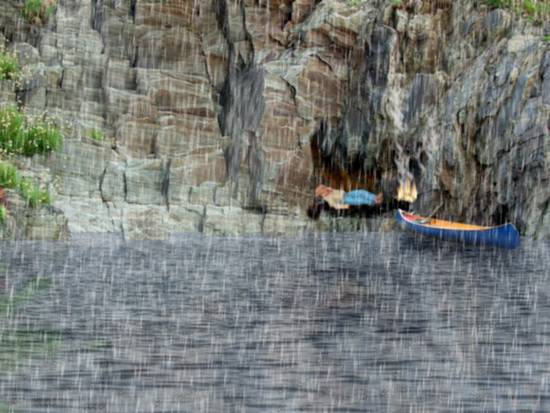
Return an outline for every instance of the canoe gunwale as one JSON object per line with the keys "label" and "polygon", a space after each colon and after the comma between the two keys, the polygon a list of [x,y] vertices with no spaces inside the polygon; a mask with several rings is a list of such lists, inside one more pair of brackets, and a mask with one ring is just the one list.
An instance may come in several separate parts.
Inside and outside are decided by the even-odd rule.
{"label": "canoe gunwale", "polygon": [[479,227],[479,229],[471,229],[456,227],[445,227],[426,225],[406,217],[404,214],[418,216],[414,214],[410,214],[398,208],[396,219],[407,228],[413,231],[423,235],[435,237],[443,240],[458,241],[469,244],[478,245],[488,245],[511,249],[516,248],[520,243],[520,239],[519,234],[513,224],[509,223],[497,226],[487,227]]}
{"label": "canoe gunwale", "polygon": [[[399,209],[399,212],[404,220],[411,224],[427,228],[431,228],[439,230],[460,231],[476,231],[476,232],[492,230],[500,228],[511,224],[504,224],[497,226],[485,226],[469,225],[464,227],[460,226],[453,227],[451,221],[437,220],[435,221],[445,222],[451,224],[451,226],[442,226],[419,222],[408,218],[403,214],[418,216],[415,214],[411,214],[406,212]],[[424,218],[425,217],[417,216],[420,218]]]}

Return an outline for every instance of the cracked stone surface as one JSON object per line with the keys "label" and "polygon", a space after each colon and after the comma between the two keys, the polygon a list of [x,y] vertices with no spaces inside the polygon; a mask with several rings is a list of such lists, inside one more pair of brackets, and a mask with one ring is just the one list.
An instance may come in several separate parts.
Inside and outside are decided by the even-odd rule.
{"label": "cracked stone surface", "polygon": [[[203,232],[219,234],[262,233],[276,234],[388,227],[345,219],[309,221],[304,213],[316,184],[323,183],[348,189],[360,187],[378,191],[385,178],[413,174],[421,192],[414,210],[427,213],[442,202],[441,216],[484,224],[512,221],[524,235],[550,237],[550,137],[550,45],[542,40],[550,25],[535,26],[505,10],[493,10],[468,0],[409,1],[406,7],[395,7],[391,0],[372,0],[355,7],[343,0],[275,0],[270,2],[245,0],[140,0],[133,2],[74,0],[59,2],[55,14],[45,26],[31,28],[19,15],[20,1],[5,0],[0,11],[0,44],[15,51],[25,67],[26,79],[19,87],[10,81],[0,82],[0,103],[20,101],[29,112],[50,114],[63,123],[67,138],[58,154],[18,161],[29,176],[44,177],[55,199],[52,221],[59,225],[48,233],[55,238],[83,232],[116,232],[128,238],[162,238],[173,232]],[[34,236],[35,231],[11,229],[4,237]],[[106,139],[100,142],[90,139],[90,131],[100,131]]]}

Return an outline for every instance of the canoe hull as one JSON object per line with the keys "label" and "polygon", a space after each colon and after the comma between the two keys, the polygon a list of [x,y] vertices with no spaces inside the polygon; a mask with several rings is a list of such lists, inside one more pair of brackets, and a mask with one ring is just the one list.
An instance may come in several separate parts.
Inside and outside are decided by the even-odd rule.
{"label": "canoe hull", "polygon": [[420,223],[417,223],[405,217],[403,211],[398,210],[396,216],[397,221],[405,228],[421,234],[445,240],[456,241],[471,245],[488,246],[492,246],[512,249],[518,247],[520,243],[519,233],[511,223],[493,227],[480,227],[480,229],[469,229],[469,230],[449,228],[440,228]]}

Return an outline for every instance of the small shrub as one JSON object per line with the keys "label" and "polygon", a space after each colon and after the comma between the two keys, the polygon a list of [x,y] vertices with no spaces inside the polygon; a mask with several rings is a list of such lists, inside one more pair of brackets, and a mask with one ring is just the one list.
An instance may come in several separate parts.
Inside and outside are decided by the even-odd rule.
{"label": "small shrub", "polygon": [[17,169],[11,164],[4,162],[0,162],[0,187],[7,188],[13,188],[18,189],[22,196],[30,207],[36,207],[40,205],[51,203],[51,197],[48,191],[42,190],[28,178],[20,178]]}
{"label": "small shrub", "polygon": [[55,9],[55,0],[26,0],[25,4],[22,10],[22,15],[29,23],[34,24],[44,24],[53,13]]}
{"label": "small shrub", "polygon": [[19,77],[21,69],[20,68],[16,56],[1,49],[0,50],[0,81],[8,79],[17,80]]}
{"label": "small shrub", "polygon": [[392,2],[392,6],[396,8],[401,8],[403,5],[403,1],[401,0],[393,0]]}
{"label": "small shrub", "polygon": [[20,182],[18,173],[16,168],[12,165],[8,163],[4,162],[0,162],[0,186],[4,188],[14,188],[18,187]]}
{"label": "small shrub", "polygon": [[21,153],[26,156],[31,156],[38,153],[42,154],[56,150],[60,147],[62,139],[61,133],[58,128],[48,121],[39,121],[30,126],[27,130]]}
{"label": "small shrub", "polygon": [[40,187],[28,179],[21,179],[19,183],[19,189],[23,197],[29,206],[33,208],[43,204],[51,204],[51,198],[49,192],[41,190]]}
{"label": "small shrub", "polygon": [[547,36],[544,36],[543,40],[546,42],[550,42],[550,35],[545,35]]}
{"label": "small shrub", "polygon": [[363,1],[364,0],[347,0],[347,4],[350,6],[355,7],[360,5]]}
{"label": "small shrub", "polygon": [[62,134],[52,121],[48,120],[40,120],[31,122],[16,108],[11,105],[0,110],[0,149],[8,153],[19,154],[27,156],[31,156],[50,152],[59,148],[62,142]]}
{"label": "small shrub", "polygon": [[488,6],[492,8],[497,8],[502,7],[502,0],[486,0],[485,3]]}
{"label": "small shrub", "polygon": [[7,210],[5,206],[4,205],[0,205],[0,225],[3,225],[6,219],[7,215]]}
{"label": "small shrub", "polygon": [[540,0],[485,0],[485,4],[491,8],[506,8],[518,15],[522,15],[526,17],[535,24],[540,24],[546,21],[550,18],[550,3]]}
{"label": "small shrub", "polygon": [[34,23],[36,19],[40,17],[42,6],[42,0],[27,0],[22,10],[22,14],[25,19],[31,23]]}
{"label": "small shrub", "polygon": [[94,140],[99,141],[103,141],[105,138],[102,132],[98,130],[94,129],[88,132],[88,137]]}
{"label": "small shrub", "polygon": [[537,11],[537,9],[535,5],[532,0],[524,0],[523,3],[523,11],[529,15],[534,15]]}
{"label": "small shrub", "polygon": [[23,144],[25,131],[25,119],[24,115],[11,105],[0,110],[0,148],[9,153],[17,153]]}

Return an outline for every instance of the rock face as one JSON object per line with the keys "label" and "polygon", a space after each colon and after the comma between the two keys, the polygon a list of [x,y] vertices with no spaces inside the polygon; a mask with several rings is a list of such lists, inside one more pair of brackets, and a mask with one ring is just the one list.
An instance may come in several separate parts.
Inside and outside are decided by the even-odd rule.
{"label": "rock face", "polygon": [[[491,224],[510,220],[528,235],[550,236],[549,188],[550,50],[542,35],[550,28],[535,26],[505,10],[491,10],[467,0],[406,1],[398,8],[393,1],[366,1],[356,7],[343,0],[203,0],[135,0],[124,2],[109,0],[59,0],[55,14],[45,26],[31,27],[20,16],[20,1],[6,0],[0,12],[0,42],[17,52],[28,74],[20,86],[0,84],[0,98],[5,102],[19,98],[29,111],[50,113],[66,124],[67,138],[61,151],[48,157],[35,157],[27,166],[30,174],[47,168],[57,210],[67,218],[67,232],[118,232],[129,238],[161,238],[172,232],[201,232],[219,234],[300,232],[317,228],[336,228],[333,224],[309,222],[304,212],[317,182],[376,190],[387,176],[413,174],[422,192],[415,209],[427,212],[442,202],[442,213],[454,218]],[[95,130],[106,138],[99,142],[89,138]]]}

